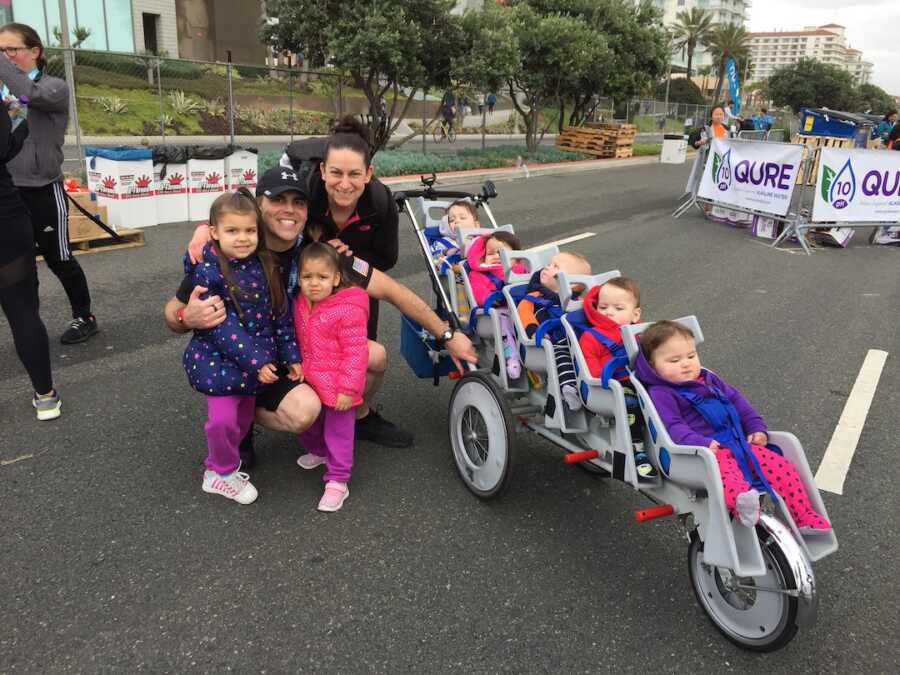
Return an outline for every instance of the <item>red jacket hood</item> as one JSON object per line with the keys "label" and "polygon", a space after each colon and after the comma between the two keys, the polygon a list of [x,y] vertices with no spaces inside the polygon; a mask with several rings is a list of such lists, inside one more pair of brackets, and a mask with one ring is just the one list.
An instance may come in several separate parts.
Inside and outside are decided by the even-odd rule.
{"label": "red jacket hood", "polygon": [[603,285],[599,285],[590,289],[584,297],[582,308],[585,316],[592,326],[605,336],[618,343],[622,343],[621,331],[621,327],[612,320],[599,312],[596,307],[597,303],[597,297]]}
{"label": "red jacket hood", "polygon": [[504,276],[502,265],[484,265],[482,261],[485,254],[486,244],[492,235],[489,234],[480,236],[473,240],[466,254],[466,259],[469,265],[470,270],[482,272],[491,272],[501,278]]}

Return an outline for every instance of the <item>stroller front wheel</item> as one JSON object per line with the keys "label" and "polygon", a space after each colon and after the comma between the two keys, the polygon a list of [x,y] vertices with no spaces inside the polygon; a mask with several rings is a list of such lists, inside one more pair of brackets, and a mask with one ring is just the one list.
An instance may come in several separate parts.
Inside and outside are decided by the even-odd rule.
{"label": "stroller front wheel", "polygon": [[705,564],[703,560],[704,545],[697,532],[693,531],[688,551],[688,564],[691,581],[698,602],[713,624],[726,638],[745,649],[762,652],[770,652],[781,648],[791,641],[800,627],[814,621],[816,610],[815,584],[808,560],[784,527],[773,518],[763,516],[756,530],[765,563],[765,574],[754,577],[739,577],[730,570]]}
{"label": "stroller front wheel", "polygon": [[508,484],[514,452],[514,428],[511,414],[503,394],[487,374],[479,372],[465,374],[457,383],[451,396],[449,407],[449,427],[452,450],[459,474],[468,489],[481,499],[488,499],[498,496]]}

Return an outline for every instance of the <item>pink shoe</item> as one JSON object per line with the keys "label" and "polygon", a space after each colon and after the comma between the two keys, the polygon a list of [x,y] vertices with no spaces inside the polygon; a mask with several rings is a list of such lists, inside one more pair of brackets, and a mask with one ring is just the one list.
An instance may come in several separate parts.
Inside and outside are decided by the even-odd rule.
{"label": "pink shoe", "polygon": [[810,508],[806,513],[795,519],[795,523],[801,534],[822,534],[831,531],[832,527],[828,520]]}
{"label": "pink shoe", "polygon": [[328,481],[325,486],[324,493],[318,505],[318,510],[325,512],[334,512],[340,509],[346,499],[349,495],[349,489],[346,483],[334,481]]}
{"label": "pink shoe", "polygon": [[325,463],[325,458],[311,453],[307,453],[297,458],[297,464],[302,468],[308,470],[312,470]]}

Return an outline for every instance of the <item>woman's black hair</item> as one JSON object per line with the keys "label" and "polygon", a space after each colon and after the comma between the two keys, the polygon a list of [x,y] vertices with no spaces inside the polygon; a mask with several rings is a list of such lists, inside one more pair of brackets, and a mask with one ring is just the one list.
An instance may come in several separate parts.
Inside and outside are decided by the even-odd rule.
{"label": "woman's black hair", "polygon": [[898,110],[894,109],[892,109],[887,112],[884,116],[883,121],[889,121],[891,116],[894,115],[898,114]]}
{"label": "woman's black hair", "polygon": [[323,160],[327,163],[328,157],[331,150],[344,149],[349,149],[359,154],[363,157],[366,168],[370,167],[371,159],[371,138],[369,128],[351,115],[347,115],[337,122],[326,144]]}
{"label": "woman's black hair", "polygon": [[39,34],[31,26],[20,23],[9,23],[4,25],[0,29],[0,33],[7,32],[13,32],[19,35],[23,42],[26,48],[40,48],[40,53],[37,59],[37,64],[38,70],[42,72],[46,69],[47,63],[44,51],[44,46]]}

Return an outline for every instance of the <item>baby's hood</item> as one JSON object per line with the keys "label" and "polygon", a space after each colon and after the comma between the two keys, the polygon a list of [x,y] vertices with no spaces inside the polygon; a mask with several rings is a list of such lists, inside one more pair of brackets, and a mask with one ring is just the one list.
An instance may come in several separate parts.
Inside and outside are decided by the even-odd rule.
{"label": "baby's hood", "polygon": [[622,343],[621,332],[621,327],[611,319],[597,310],[597,298],[603,285],[598,285],[591,288],[585,296],[583,300],[583,304],[582,308],[586,317],[592,326],[611,339],[618,343]]}
{"label": "baby's hood", "polygon": [[[655,370],[644,355],[643,350],[639,350],[635,360],[635,372],[639,380],[645,387],[662,386],[668,387],[673,389],[678,388],[686,388],[702,395],[708,395],[708,388],[703,384],[699,382],[693,381],[681,383],[673,383],[661,377]],[[713,374],[705,368],[701,368],[701,375],[708,380],[712,377],[715,378]]]}
{"label": "baby's hood", "polygon": [[472,241],[466,254],[466,259],[469,265],[470,270],[481,272],[491,272],[499,276],[503,276],[503,270],[502,265],[487,265],[483,264],[482,260],[485,254],[487,241],[492,237],[489,233],[478,237]]}

